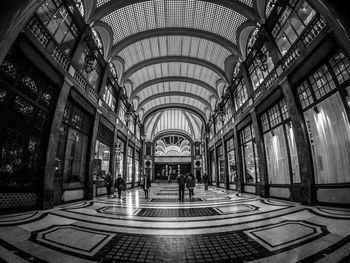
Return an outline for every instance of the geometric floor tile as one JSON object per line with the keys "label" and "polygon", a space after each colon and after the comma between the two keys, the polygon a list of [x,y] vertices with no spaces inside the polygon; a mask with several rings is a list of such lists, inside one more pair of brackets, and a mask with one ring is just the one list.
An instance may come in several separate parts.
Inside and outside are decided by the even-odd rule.
{"label": "geometric floor tile", "polygon": [[141,208],[135,215],[143,217],[188,217],[209,216],[218,215],[222,214],[220,210],[216,208],[188,208],[186,209],[182,208],[168,209],[170,208],[164,209],[163,209]]}
{"label": "geometric floor tile", "polygon": [[117,233],[115,237],[95,256],[105,262],[196,262],[243,262],[269,256],[271,253],[258,243],[251,239],[241,231],[236,232],[231,232],[202,235],[180,236],[160,236],[129,234]]}
{"label": "geometric floor tile", "polygon": [[92,257],[106,244],[112,239],[114,235],[113,233],[103,232],[96,230],[89,229],[78,226],[70,225],[56,225],[38,231],[32,232],[30,240],[45,246],[60,250],[70,254],[78,254],[78,256],[85,256]]}
{"label": "geometric floor tile", "polygon": [[[178,204],[179,200],[178,198],[151,198],[149,202],[161,202],[165,203],[172,202],[177,202]],[[199,202],[204,200],[201,198],[192,198],[190,201],[190,199],[185,197],[184,200],[184,202]]]}
{"label": "geometric floor tile", "polygon": [[286,221],[276,224],[267,226],[259,227],[244,232],[252,238],[271,251],[274,251],[286,248],[292,246],[296,244],[300,245],[304,243],[309,242],[316,239],[328,234],[327,228],[325,226],[321,226],[307,222],[303,221]]}

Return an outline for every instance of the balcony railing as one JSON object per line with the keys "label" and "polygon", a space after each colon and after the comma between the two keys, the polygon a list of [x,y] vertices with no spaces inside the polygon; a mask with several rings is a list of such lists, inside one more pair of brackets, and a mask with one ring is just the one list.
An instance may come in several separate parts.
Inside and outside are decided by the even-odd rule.
{"label": "balcony railing", "polygon": [[26,25],[28,29],[49,53],[52,58],[60,65],[60,67],[72,77],[76,83],[78,87],[85,91],[88,96],[97,104],[99,96],[95,89],[91,86],[84,76],[80,73],[79,69],[74,65],[71,60],[66,53],[61,50],[58,44],[50,33],[47,29],[41,22],[39,18],[35,14]]}
{"label": "balcony railing", "polygon": [[316,15],[313,20],[298,39],[281,59],[279,62],[259,86],[254,92],[253,97],[254,102],[260,98],[264,94],[266,90],[270,89],[289,68],[294,64],[298,57],[302,54],[302,50],[305,50],[312,42],[327,26],[325,22],[320,15]]}
{"label": "balcony railing", "polygon": [[[234,120],[238,118],[245,112],[268,90],[275,84],[279,81],[282,75],[294,64],[297,59],[301,55],[304,50],[306,50],[321,32],[325,32],[328,28],[326,23],[322,17],[318,13],[297,40],[274,68],[268,75],[254,91],[254,92],[240,108],[233,113]],[[215,142],[215,135],[210,142],[212,143]]]}

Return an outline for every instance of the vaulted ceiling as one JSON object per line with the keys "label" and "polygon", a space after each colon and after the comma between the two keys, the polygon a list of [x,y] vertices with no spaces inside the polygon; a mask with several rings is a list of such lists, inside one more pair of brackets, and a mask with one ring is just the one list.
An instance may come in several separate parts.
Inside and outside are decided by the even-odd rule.
{"label": "vaulted ceiling", "polygon": [[143,0],[94,0],[85,2],[85,19],[99,32],[104,43],[105,57],[113,62],[118,70],[119,84],[125,87],[126,92],[136,111],[139,112],[145,125],[147,138],[152,139],[158,133],[168,130],[178,130],[188,134],[195,140],[200,140],[204,125],[220,99],[225,86],[229,83],[234,63],[240,57],[244,58],[247,38],[258,22],[264,21],[266,1],[261,0]]}

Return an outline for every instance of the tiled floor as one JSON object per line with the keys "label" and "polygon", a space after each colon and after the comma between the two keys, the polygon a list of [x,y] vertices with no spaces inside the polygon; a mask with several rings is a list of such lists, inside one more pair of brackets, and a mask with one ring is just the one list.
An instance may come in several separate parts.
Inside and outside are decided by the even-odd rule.
{"label": "tiled floor", "polygon": [[206,192],[200,184],[195,188],[195,198],[190,202],[187,191],[185,202],[178,202],[177,184],[153,184],[149,199],[144,199],[143,190],[132,190],[125,193],[122,200],[99,197],[92,201],[78,202],[45,211],[36,211],[13,215],[0,216],[0,262],[167,262],[350,262],[350,210],[326,207],[304,207],[294,203],[270,199],[261,199],[257,196],[245,194],[239,195],[235,192],[210,187]]}

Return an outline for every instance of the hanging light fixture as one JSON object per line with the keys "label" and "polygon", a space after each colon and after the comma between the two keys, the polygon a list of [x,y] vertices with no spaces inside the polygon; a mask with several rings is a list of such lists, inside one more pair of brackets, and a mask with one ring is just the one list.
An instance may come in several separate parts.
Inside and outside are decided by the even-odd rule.
{"label": "hanging light fixture", "polygon": [[86,43],[87,43],[88,53],[87,55],[86,53],[85,61],[84,70],[88,73],[92,72],[94,69],[96,65],[96,61],[95,50],[97,49],[95,45],[94,41],[91,35],[87,35],[85,39]]}

